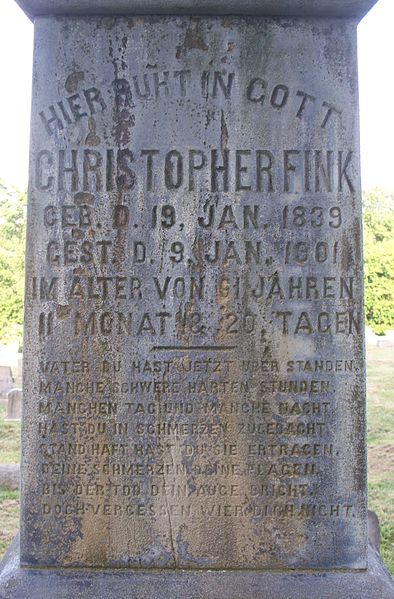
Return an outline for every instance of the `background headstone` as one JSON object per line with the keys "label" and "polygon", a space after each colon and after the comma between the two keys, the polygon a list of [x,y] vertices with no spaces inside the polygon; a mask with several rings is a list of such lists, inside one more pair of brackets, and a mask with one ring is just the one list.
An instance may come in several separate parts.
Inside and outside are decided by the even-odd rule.
{"label": "background headstone", "polygon": [[384,336],[379,337],[377,343],[378,347],[382,347],[393,348],[394,346],[394,331],[392,330],[387,330]]}
{"label": "background headstone", "polygon": [[[22,355],[19,350],[19,342],[11,343],[0,345],[0,364],[11,369],[11,375],[13,379],[13,385],[11,386],[16,386],[20,387],[22,382]],[[7,371],[7,377],[9,377],[9,373]]]}
{"label": "background headstone", "polygon": [[[67,577],[67,568],[96,568],[96,578],[86,574],[81,596],[130,597],[168,597],[255,597],[312,598],[367,595],[387,599],[394,594],[376,554],[368,571],[365,436],[365,375],[363,331],[356,43],[356,18],[374,2],[276,2],[185,5],[181,12],[240,11],[257,17],[136,16],[125,12],[173,12],[171,5],[89,2],[30,1],[21,4],[36,17],[30,192],[28,216],[20,560],[24,569],[12,573],[14,588],[45,586],[55,567],[58,597],[76,587],[78,577]],[[32,586],[28,572],[31,567],[40,573]],[[122,574],[101,574],[112,567]]]}
{"label": "background headstone", "polygon": [[12,375],[12,371],[10,366],[0,366],[0,395],[6,398],[8,391],[14,386],[14,380]]}
{"label": "background headstone", "polygon": [[21,417],[22,411],[22,389],[15,388],[10,390],[7,394],[7,420],[12,420],[17,419],[18,421]]}
{"label": "background headstone", "polygon": [[19,489],[20,475],[20,469],[19,464],[0,464],[0,488],[5,489],[9,489],[14,490]]}
{"label": "background headstone", "polygon": [[15,370],[16,374],[15,375],[15,382],[18,386],[22,387],[22,381],[23,361],[23,357],[22,353],[18,353],[17,358],[17,360]]}

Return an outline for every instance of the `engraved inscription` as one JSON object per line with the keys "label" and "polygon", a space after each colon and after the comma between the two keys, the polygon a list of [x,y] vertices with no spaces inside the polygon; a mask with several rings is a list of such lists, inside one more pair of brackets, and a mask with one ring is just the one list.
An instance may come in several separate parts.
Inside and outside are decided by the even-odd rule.
{"label": "engraved inscription", "polygon": [[[329,81],[304,75],[316,70],[316,56],[328,61],[322,40],[320,54],[304,53],[304,71],[285,63],[273,50],[283,37],[282,23],[245,21],[235,37],[232,23],[217,23],[213,34],[209,18],[189,30],[188,19],[168,20],[169,36],[160,37],[156,19],[118,19],[109,28],[101,18],[95,19],[103,64],[87,48],[77,68],[66,59],[57,80],[35,97],[28,246],[31,254],[26,281],[28,357],[26,438],[32,494],[23,501],[30,527],[22,532],[23,563],[97,567],[246,568],[360,567],[359,545],[349,542],[362,526],[366,502],[359,483],[364,467],[357,435],[363,426],[362,299],[358,199],[358,154],[351,111],[354,89],[343,74],[339,93],[333,83],[339,65],[326,65]],[[89,18],[67,36],[63,18],[54,23],[60,48],[66,58],[91,35]],[[310,23],[286,33],[290,64],[301,43],[329,35]],[[256,33],[268,46],[255,57]],[[59,548],[53,541],[66,529],[68,542]],[[342,554],[336,538],[347,537]],[[37,67],[55,62],[48,55]],[[330,551],[316,540],[326,538]]]}

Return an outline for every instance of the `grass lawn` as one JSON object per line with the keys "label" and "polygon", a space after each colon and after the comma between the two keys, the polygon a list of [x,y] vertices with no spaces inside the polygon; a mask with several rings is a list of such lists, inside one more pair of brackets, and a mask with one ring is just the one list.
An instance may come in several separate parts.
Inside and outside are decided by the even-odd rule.
{"label": "grass lawn", "polygon": [[6,413],[6,409],[4,405],[0,405],[0,463],[5,464],[15,464],[19,462],[20,438],[20,426],[19,422],[8,422],[4,420]]}
{"label": "grass lawn", "polygon": [[[0,556],[2,556],[16,533],[19,523],[19,492],[0,488]],[[19,422],[8,422],[4,420],[6,413],[6,408],[0,404],[0,463],[15,464],[19,462],[20,436],[20,426]]]}
{"label": "grass lawn", "polygon": [[367,352],[367,406],[368,432],[369,508],[377,513],[381,527],[381,550],[382,556],[392,575],[394,575],[394,348],[386,348],[368,347]]}
{"label": "grass lawn", "polygon": [[0,556],[2,556],[10,544],[11,541],[15,535],[19,525],[19,492],[3,489],[0,488]]}
{"label": "grass lawn", "polygon": [[[367,351],[367,398],[369,479],[369,508],[377,513],[381,526],[382,556],[392,575],[394,575],[394,348],[384,348],[370,347]],[[18,524],[18,491],[0,490],[0,558],[15,534]],[[5,410],[0,406],[0,463],[17,463],[19,459],[19,423],[8,423],[4,421]]]}

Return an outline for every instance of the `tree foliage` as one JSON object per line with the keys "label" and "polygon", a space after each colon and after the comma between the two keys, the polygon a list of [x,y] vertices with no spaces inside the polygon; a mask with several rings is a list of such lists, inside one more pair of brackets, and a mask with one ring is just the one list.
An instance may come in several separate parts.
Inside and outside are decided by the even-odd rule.
{"label": "tree foliage", "polygon": [[365,289],[365,299],[364,297],[366,322],[376,333],[381,334],[388,329],[394,329],[394,194],[386,194],[381,190],[375,189],[363,195],[364,249]]}
{"label": "tree foliage", "polygon": [[26,194],[19,191],[7,185],[0,179],[0,341],[4,342],[22,338],[24,282],[24,267],[26,207]]}

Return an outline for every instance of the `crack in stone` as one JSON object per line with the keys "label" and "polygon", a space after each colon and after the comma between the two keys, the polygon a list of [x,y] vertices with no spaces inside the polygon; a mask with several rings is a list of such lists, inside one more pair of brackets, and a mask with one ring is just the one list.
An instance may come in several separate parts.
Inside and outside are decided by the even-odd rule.
{"label": "crack in stone", "polygon": [[177,559],[174,541],[174,537],[173,526],[169,506],[166,485],[166,476],[163,468],[163,470],[164,493],[167,512],[169,528],[170,536],[171,548],[173,556],[173,559],[175,567],[177,567]]}
{"label": "crack in stone", "polygon": [[221,151],[223,156],[224,154],[227,149],[229,138],[227,126],[224,115],[224,111],[222,109],[221,112]]}
{"label": "crack in stone", "polygon": [[[171,549],[173,557],[174,566],[176,567],[178,566],[175,545],[174,540],[174,536],[173,525],[169,505],[167,493],[167,483],[166,479],[165,468],[163,468],[162,476],[164,485],[164,494],[168,521],[170,537]],[[171,447],[169,448],[172,465],[174,464],[172,455],[171,451]],[[160,432],[158,438],[159,443],[161,443]],[[158,402],[160,408],[160,396],[159,394]]]}

